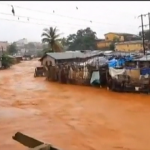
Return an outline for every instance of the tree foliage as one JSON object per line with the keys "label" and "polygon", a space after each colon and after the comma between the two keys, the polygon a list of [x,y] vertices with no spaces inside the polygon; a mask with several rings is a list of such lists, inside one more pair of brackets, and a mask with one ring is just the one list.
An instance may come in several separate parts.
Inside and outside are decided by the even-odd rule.
{"label": "tree foliage", "polygon": [[2,57],[2,67],[7,68],[9,68],[14,62],[13,58],[6,54],[3,54]]}
{"label": "tree foliage", "polygon": [[27,44],[25,44],[25,48],[28,49],[32,49],[36,48],[34,44],[35,43],[30,42]]}
{"label": "tree foliage", "polygon": [[110,50],[115,50],[115,43],[120,41],[119,40],[116,36],[111,43],[109,47]]}
{"label": "tree foliage", "polygon": [[38,51],[37,53],[37,57],[41,57],[45,54],[49,52],[54,52],[52,50],[48,48],[44,48],[42,51]]}
{"label": "tree foliage", "polygon": [[15,43],[14,43],[10,45],[9,45],[7,49],[7,52],[12,55],[18,52],[17,48]]}
{"label": "tree foliage", "polygon": [[112,42],[109,47],[109,49],[114,51],[115,49],[115,43]]}
{"label": "tree foliage", "polygon": [[97,39],[96,34],[96,32],[92,31],[91,28],[87,27],[89,28],[83,29],[78,30],[76,34],[71,34],[68,36],[66,41],[66,45],[68,45],[68,49],[71,50],[91,50],[96,49],[96,45],[95,40]]}
{"label": "tree foliage", "polygon": [[64,36],[61,40],[61,43],[63,47],[67,45],[67,40]]}
{"label": "tree foliage", "polygon": [[55,28],[51,27],[49,29],[47,28],[44,29],[42,35],[41,34],[42,38],[42,43],[47,43],[49,47],[50,50],[51,48],[53,52],[58,52],[62,51],[62,47],[59,41],[60,41],[59,36],[60,38],[60,34],[58,34],[58,30],[55,26]]}
{"label": "tree foliage", "polygon": [[60,42],[62,46],[64,51],[66,51],[68,47],[67,40],[67,38],[63,37],[60,41]]}
{"label": "tree foliage", "polygon": [[[144,32],[145,38],[146,40],[150,40],[150,30],[145,30]],[[142,32],[139,32],[139,36],[142,37]]]}

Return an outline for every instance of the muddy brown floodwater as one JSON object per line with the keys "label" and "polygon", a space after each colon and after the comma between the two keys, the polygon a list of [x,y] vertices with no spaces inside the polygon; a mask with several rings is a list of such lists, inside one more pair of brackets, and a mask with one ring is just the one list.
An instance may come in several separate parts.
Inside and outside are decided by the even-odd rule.
{"label": "muddy brown floodwater", "polygon": [[12,136],[15,132],[19,131],[41,140],[52,144],[55,146],[65,150],[150,150],[150,95],[138,94],[125,94],[115,93],[102,89],[98,89],[90,87],[67,85],[47,82],[44,78],[34,78],[33,76],[35,67],[39,65],[38,60],[33,60],[20,63],[7,70],[0,71],[0,145],[0,149],[7,150],[24,150],[27,148],[12,140]]}

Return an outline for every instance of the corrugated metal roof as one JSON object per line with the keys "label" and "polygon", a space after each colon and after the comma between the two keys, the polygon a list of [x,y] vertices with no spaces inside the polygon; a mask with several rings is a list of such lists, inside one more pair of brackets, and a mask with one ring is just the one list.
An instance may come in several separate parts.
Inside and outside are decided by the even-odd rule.
{"label": "corrugated metal roof", "polygon": [[114,34],[123,35],[134,35],[136,34],[128,33],[121,33],[113,32],[109,32],[104,35],[112,33]]}
{"label": "corrugated metal roof", "polygon": [[79,58],[77,57],[81,58],[80,57],[82,58],[84,55],[84,54],[80,52],[76,53],[73,53],[69,52],[71,53],[60,52],[58,53],[47,53],[47,55],[57,60],[68,59]]}
{"label": "corrugated metal roof", "polygon": [[146,55],[148,56],[143,56],[143,57],[138,59],[134,59],[134,61],[150,61],[150,55]]}
{"label": "corrugated metal roof", "polygon": [[11,55],[6,55],[11,58],[15,58],[15,57]]}
{"label": "corrugated metal roof", "polygon": [[68,52],[70,53],[66,52],[52,53],[47,53],[47,55],[57,60],[69,59],[80,58],[86,58],[98,55],[99,55],[102,53],[99,51],[95,52],[90,52],[86,53],[78,52]]}

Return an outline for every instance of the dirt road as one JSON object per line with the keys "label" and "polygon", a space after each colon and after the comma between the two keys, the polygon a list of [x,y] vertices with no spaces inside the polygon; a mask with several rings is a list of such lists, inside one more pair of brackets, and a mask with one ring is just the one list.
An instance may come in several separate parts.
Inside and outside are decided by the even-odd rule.
{"label": "dirt road", "polygon": [[55,146],[65,150],[133,150],[150,150],[150,95],[132,94],[122,94],[110,92],[103,89],[98,89],[94,88],[60,84],[47,82],[44,78],[34,78],[33,75],[35,66],[39,66],[37,61],[26,61],[14,66],[8,70],[0,71],[0,145],[0,149],[5,150],[25,150],[25,147],[11,139],[12,136],[15,132],[20,131],[43,141],[51,143]]}

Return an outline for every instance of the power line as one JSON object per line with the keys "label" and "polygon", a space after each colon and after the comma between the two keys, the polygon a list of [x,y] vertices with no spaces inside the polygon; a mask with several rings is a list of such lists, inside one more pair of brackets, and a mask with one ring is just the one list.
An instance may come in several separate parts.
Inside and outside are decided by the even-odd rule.
{"label": "power line", "polygon": [[[33,22],[29,21],[31,22],[22,21],[18,20],[20,21],[16,20],[8,19],[4,18],[0,18],[0,20],[3,20],[13,22],[24,23],[29,24],[33,24],[43,26],[50,27],[50,25],[41,23],[37,23]],[[70,28],[78,29],[77,28],[77,26],[70,26]],[[59,25],[60,27],[64,27],[68,28],[68,26]],[[56,26],[57,26],[57,25],[56,24]],[[87,25],[87,27],[88,27],[88,26]]]}
{"label": "power line", "polygon": [[[56,13],[50,13],[50,12],[41,11],[41,10],[35,10],[35,9],[33,10],[34,9],[26,8],[26,7],[21,7],[21,6],[13,5],[18,8],[25,9],[25,10],[33,11],[33,12],[39,12],[40,13],[48,14],[48,15],[56,15],[61,17],[70,18],[70,19],[76,19],[77,20],[87,21],[90,22],[90,20],[87,20],[87,19],[80,19],[80,18],[76,18],[76,17],[65,16],[60,14],[56,14]],[[3,5],[11,6],[11,4],[3,4]],[[1,3],[2,4],[2,3]]]}
{"label": "power line", "polygon": [[[107,8],[106,9],[108,11],[110,11],[110,13],[108,16],[111,17],[109,16],[113,16],[114,18],[114,14],[115,8],[114,10],[110,9],[110,10]],[[133,14],[126,12],[121,12],[122,14],[126,14],[127,16],[127,14],[131,16],[131,15],[134,16],[133,18],[135,18],[136,15],[132,13]],[[105,15],[102,14],[102,16],[95,14],[93,15],[94,14],[90,14],[91,15],[99,17],[100,18]],[[65,9],[63,9],[63,13],[64,11],[69,12],[70,10],[65,7]],[[79,9],[75,9],[77,8],[75,7],[74,11],[75,10],[78,12],[80,10],[82,9],[79,7],[77,7]],[[82,12],[82,14],[83,14],[87,16],[89,15],[89,14]],[[105,16],[107,16],[106,13]],[[120,10],[119,13],[120,15]],[[118,13],[117,11],[116,13]],[[57,8],[56,7],[56,9],[57,9]],[[61,7],[61,9],[62,9],[62,8]],[[113,13],[112,14],[112,12],[113,12]],[[100,14],[101,14],[101,13],[100,12]],[[122,16],[121,17],[122,19]]]}
{"label": "power line", "polygon": [[[0,18],[0,20],[8,21],[13,22],[23,23],[28,24],[32,24],[36,25],[45,26],[42,28],[49,27],[51,26],[49,24],[37,23],[33,22],[29,21],[31,22],[27,21],[15,20],[3,18]],[[70,25],[70,29],[74,29],[78,30],[77,26],[71,26]],[[59,27],[63,27],[64,29],[64,27],[68,29],[69,27],[67,26],[59,25]],[[101,28],[101,31],[105,31],[105,30]],[[57,26],[56,24],[55,26]],[[87,25],[87,27],[88,27],[88,26]],[[85,28],[86,28],[86,27],[85,26]]]}
{"label": "power line", "polygon": [[[144,27],[145,27],[149,26],[150,29],[150,14],[150,13],[146,14],[142,14],[139,16],[141,19],[141,26],[138,26],[142,28],[142,38],[143,44],[144,56],[146,54],[145,41],[145,36]],[[146,17],[148,14],[149,24],[144,25],[143,21],[143,17]]]}
{"label": "power line", "polygon": [[[22,21],[19,19],[23,18],[36,20],[40,20],[41,21],[45,19],[40,19],[26,16],[16,15],[18,16],[14,15],[17,17],[18,17],[19,21],[17,20],[12,20],[4,18],[0,18],[1,20],[10,21],[22,23],[29,23],[38,25],[47,26],[49,27],[50,25],[42,23],[34,23],[28,20],[28,22]],[[38,12],[42,12],[43,13],[43,11],[35,10],[28,8],[26,8],[14,5],[16,7],[18,7],[22,9],[30,10],[36,12],[34,11]],[[75,24],[73,25],[69,23],[62,23],[60,24],[65,24],[73,26],[70,28],[74,28],[78,26],[82,26],[82,27],[85,25],[79,25]],[[96,23],[103,24],[112,25],[110,26],[114,25],[116,24],[112,24],[108,23],[110,24],[100,22],[96,22]],[[1,14],[6,15],[12,16],[11,14],[3,13],[5,12],[0,12]],[[54,15],[56,14],[52,13],[44,12],[44,13]],[[92,23],[94,22],[91,22],[91,24],[92,28],[94,25]],[[53,21],[50,22],[54,22],[56,24],[59,22]],[[59,25],[58,26],[66,27],[67,26]],[[9,4],[3,4],[5,5],[12,6]],[[69,17],[69,18],[73,19],[71,18],[75,19],[73,17]],[[83,20],[83,19],[76,18],[76,19]],[[98,27],[102,30],[102,29],[99,25]],[[61,15],[61,17],[64,16],[62,17],[67,17],[65,16]],[[85,20],[88,21],[89,23],[89,20]],[[47,21],[49,20],[44,20]],[[88,26],[90,26],[89,24]],[[131,27],[130,28],[131,30]],[[133,27],[132,28],[133,30]]]}
{"label": "power line", "polygon": [[[54,15],[67,18],[73,19],[80,20],[88,22],[92,24],[93,23],[103,24],[112,25],[110,26],[115,25],[119,25],[117,24],[107,23],[101,22],[90,20],[78,18],[69,16],[67,16],[59,14],[47,12],[39,10],[35,10],[28,8],[15,5],[12,6],[14,6],[18,8],[19,8],[31,11],[36,12],[42,13],[50,15]],[[8,4],[0,3],[1,4],[9,6],[11,6],[11,4]],[[132,25],[127,25],[130,26]]]}
{"label": "power line", "polygon": [[[49,20],[44,19],[40,19],[26,16],[16,15],[16,18],[17,16],[19,21],[21,18],[25,18],[26,19],[29,21],[32,19],[32,20],[43,21],[49,21]],[[56,21],[50,21],[52,23],[52,22],[55,23],[60,23],[58,24],[62,23],[60,24],[73,25],[80,26],[80,27],[84,25],[75,24],[65,23],[64,23]],[[7,14],[7,13],[0,12],[0,14],[9,16],[13,16],[11,14]]]}
{"label": "power line", "polygon": [[[34,20],[43,21],[48,21],[50,20],[44,19],[40,19],[27,16],[16,15],[16,18],[17,16],[19,21],[21,19],[19,18],[24,18],[28,20],[29,22],[30,19]],[[60,24],[72,25],[79,26],[80,27],[84,25],[75,24],[65,23],[60,22],[56,21],[50,21],[51,22],[58,23],[58,24],[62,23]],[[4,13],[5,12],[0,12],[0,14],[8,16],[12,16],[12,14]],[[99,27],[101,26],[96,25],[92,25],[92,26]],[[130,28],[131,28],[131,27],[130,26]],[[132,28],[133,30],[133,27]]]}
{"label": "power line", "polygon": [[[0,20],[8,21],[13,22],[24,23],[28,24],[32,24],[36,25],[45,26],[44,29],[46,27],[50,27],[50,25],[48,24],[39,23],[35,23],[30,21],[26,21],[14,20],[4,18],[0,18]],[[72,27],[69,28],[73,29],[73,28],[77,30],[79,29],[75,28],[76,26]],[[58,26],[67,27],[68,30],[68,27],[66,26],[60,25]],[[103,30],[101,29],[101,31],[105,31]],[[87,25],[87,27],[88,27],[88,26]]]}
{"label": "power line", "polygon": [[143,26],[145,27],[149,26],[149,31],[150,29],[150,13],[146,13],[148,14],[143,14],[144,17],[148,16],[148,21],[149,23]]}
{"label": "power line", "polygon": [[[47,26],[49,27],[51,25],[40,23],[28,22],[15,20],[8,19],[2,18],[0,18],[0,20],[12,21],[12,22],[25,23],[30,24],[41,25],[44,26],[42,25]],[[65,26],[59,25],[63,27],[68,27],[66,26]],[[72,27],[71,26],[71,28],[72,28]]]}
{"label": "power line", "polygon": [[[148,13],[143,15],[144,17],[148,16],[148,20],[149,24],[144,26],[149,26],[149,30],[148,34],[150,34],[150,13],[148,11]],[[143,32],[143,39],[146,39],[144,38],[145,34],[143,30]],[[149,41],[150,39],[148,39],[148,43]],[[145,51],[144,54],[146,53]]]}

